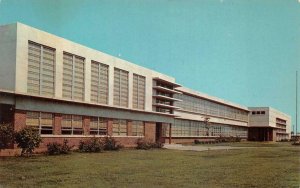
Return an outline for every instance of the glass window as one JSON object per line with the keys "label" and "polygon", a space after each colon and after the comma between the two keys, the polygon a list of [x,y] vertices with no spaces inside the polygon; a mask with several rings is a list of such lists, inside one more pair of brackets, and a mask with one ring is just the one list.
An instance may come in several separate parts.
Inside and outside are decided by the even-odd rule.
{"label": "glass window", "polygon": [[126,136],[127,136],[127,120],[114,119],[113,122],[113,135]]}
{"label": "glass window", "polygon": [[82,135],[83,133],[83,120],[82,116],[74,115],[63,115],[62,118],[62,124],[61,131],[63,135]]}
{"label": "glass window", "polygon": [[63,56],[63,97],[67,99],[81,100],[82,102],[84,99],[84,87],[85,78],[84,67],[84,63],[85,59],[81,57],[67,53],[64,53]]}
{"label": "glass window", "polygon": [[128,72],[117,68],[115,68],[114,71],[114,99],[113,101],[114,105],[124,107],[128,107],[128,98],[129,94],[128,87]]}
{"label": "glass window", "polygon": [[144,136],[144,122],[140,121],[132,121],[132,135],[135,136]]}
{"label": "glass window", "polygon": [[107,135],[107,131],[108,119],[99,117],[91,117],[90,126],[90,134],[93,135]]}
{"label": "glass window", "polygon": [[54,92],[55,64],[55,49],[51,48],[35,43],[29,41],[28,44],[28,67],[27,88],[27,92],[32,94],[41,95],[52,97],[54,96]]}
{"label": "glass window", "polygon": [[109,66],[104,64],[93,61],[92,60],[91,67],[91,101],[94,102],[102,104],[108,104],[108,90],[109,70]]}
{"label": "glass window", "polygon": [[133,108],[138,109],[144,109],[145,107],[145,77],[135,74],[133,74],[133,104]]}
{"label": "glass window", "polygon": [[53,118],[53,114],[49,113],[39,112],[30,112],[30,111],[26,113],[26,126],[30,126],[35,128],[41,134],[52,134],[53,132],[53,122],[54,122]]}

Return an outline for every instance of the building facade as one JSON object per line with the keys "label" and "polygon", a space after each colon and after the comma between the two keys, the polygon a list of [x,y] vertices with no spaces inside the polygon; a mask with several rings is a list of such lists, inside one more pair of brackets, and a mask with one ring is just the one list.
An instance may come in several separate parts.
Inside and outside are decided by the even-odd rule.
{"label": "building facade", "polygon": [[[28,126],[36,127],[43,139],[43,147],[50,142],[69,139],[71,143],[78,144],[78,141],[94,137],[112,136],[125,146],[134,146],[138,138],[145,138],[153,141],[159,141],[167,143],[173,143],[190,142],[196,139],[211,139],[222,136],[226,137],[235,136],[245,139],[249,138],[249,123],[251,119],[251,109],[214,97],[194,91],[177,84],[174,78],[109,55],[39,30],[20,23],[0,26],[0,122],[12,123],[16,131]],[[290,136],[290,128],[286,128],[286,135]],[[290,121],[287,121],[286,127],[290,126]]]}
{"label": "building facade", "polygon": [[251,112],[249,116],[249,140],[270,141],[275,141],[286,140],[291,138],[291,117],[279,111],[269,107],[250,107],[248,108],[252,111]]}

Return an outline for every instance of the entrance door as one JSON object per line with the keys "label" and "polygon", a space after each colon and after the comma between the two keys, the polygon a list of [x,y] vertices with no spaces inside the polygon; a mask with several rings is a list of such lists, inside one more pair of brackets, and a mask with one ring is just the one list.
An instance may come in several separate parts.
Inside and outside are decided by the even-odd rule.
{"label": "entrance door", "polygon": [[162,140],[162,123],[157,122],[156,125],[156,134],[155,141],[157,142],[161,142]]}

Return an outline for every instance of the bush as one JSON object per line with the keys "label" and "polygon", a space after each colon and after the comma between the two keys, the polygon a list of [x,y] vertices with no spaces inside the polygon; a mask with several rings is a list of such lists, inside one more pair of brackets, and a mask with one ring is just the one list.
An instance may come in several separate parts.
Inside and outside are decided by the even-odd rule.
{"label": "bush", "polygon": [[27,156],[32,154],[35,148],[39,147],[39,146],[42,141],[42,140],[38,131],[31,127],[27,127],[23,129],[15,134],[15,140],[16,142],[18,147],[22,149],[21,154],[21,156],[24,156],[25,153]]}
{"label": "bush", "polygon": [[73,148],[73,146],[69,146],[68,144],[68,140],[64,139],[64,140],[63,144],[60,144],[56,142],[47,144],[47,152],[49,155],[53,155],[68,154],[70,153],[72,148]]}
{"label": "bush", "polygon": [[157,149],[163,148],[163,143],[161,142],[157,142],[153,143],[153,148],[159,148]]}
{"label": "bush", "polygon": [[162,148],[163,146],[164,145],[160,142],[152,142],[143,138],[139,138],[137,141],[137,145],[136,149],[140,149],[147,150],[153,148]]}
{"label": "bush", "polygon": [[104,142],[98,138],[92,138],[92,139],[85,141],[80,141],[79,146],[79,151],[82,152],[101,152],[104,148]]}
{"label": "bush", "polygon": [[8,147],[14,143],[14,133],[13,126],[10,124],[0,124],[0,150],[3,149],[7,148]]}
{"label": "bush", "polygon": [[116,140],[110,136],[109,137],[105,137],[104,140],[104,150],[118,150],[122,148],[123,148],[123,146],[119,144],[118,144]]}

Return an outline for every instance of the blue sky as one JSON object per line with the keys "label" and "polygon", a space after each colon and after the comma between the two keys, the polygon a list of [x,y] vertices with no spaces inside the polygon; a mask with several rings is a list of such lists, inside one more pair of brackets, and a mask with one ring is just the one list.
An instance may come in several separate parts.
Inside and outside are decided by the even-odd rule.
{"label": "blue sky", "polygon": [[295,70],[300,71],[300,3],[296,0],[156,0],[64,0],[0,0],[0,24],[14,23],[18,21],[112,55],[117,56],[134,63],[167,74],[176,78],[177,82],[187,87],[247,106],[271,106],[291,115],[295,124]]}

